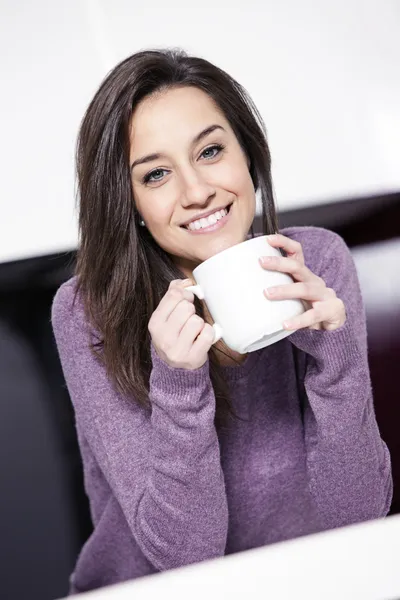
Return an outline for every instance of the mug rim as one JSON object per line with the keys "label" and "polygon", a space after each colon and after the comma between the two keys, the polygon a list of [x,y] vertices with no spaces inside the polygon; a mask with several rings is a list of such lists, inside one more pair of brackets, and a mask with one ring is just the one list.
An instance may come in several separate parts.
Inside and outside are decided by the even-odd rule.
{"label": "mug rim", "polygon": [[267,238],[267,237],[266,233],[265,235],[261,235],[253,237],[237,243],[211,256],[202,262],[193,270],[193,274],[195,275],[197,271],[214,259],[217,259],[217,257],[226,252],[228,252],[232,250],[238,246],[251,242],[255,242],[255,241],[263,238]]}

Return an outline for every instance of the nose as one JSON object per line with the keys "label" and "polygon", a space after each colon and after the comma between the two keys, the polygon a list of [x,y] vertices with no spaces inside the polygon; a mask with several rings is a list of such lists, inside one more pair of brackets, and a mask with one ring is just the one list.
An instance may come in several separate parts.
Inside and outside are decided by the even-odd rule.
{"label": "nose", "polygon": [[194,204],[201,205],[207,204],[207,203],[215,194],[215,187],[208,182],[196,169],[193,168],[181,175],[182,185],[182,195],[181,200],[182,206],[187,207]]}

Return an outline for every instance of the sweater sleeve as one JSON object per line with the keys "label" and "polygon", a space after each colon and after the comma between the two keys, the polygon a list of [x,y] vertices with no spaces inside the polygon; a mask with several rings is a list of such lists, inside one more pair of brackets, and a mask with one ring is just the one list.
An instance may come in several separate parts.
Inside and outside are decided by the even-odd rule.
{"label": "sweater sleeve", "polygon": [[214,425],[215,398],[210,378],[208,361],[200,368],[193,371],[169,367],[157,354],[151,345],[152,368],[150,382],[151,411],[140,407],[133,398],[126,398],[115,391],[100,360],[94,356],[89,347],[90,332],[78,300],[73,304],[74,288],[68,282],[60,288],[55,297],[52,310],[52,324],[65,378],[74,409],[77,422],[98,462],[102,471],[121,507],[131,532],[145,556],[156,569],[160,571],[224,555],[228,525],[228,510],[217,435]]}
{"label": "sweater sleeve", "polygon": [[[328,287],[332,287],[345,304],[347,319],[343,326],[333,331],[302,329],[296,331],[288,338],[297,348],[306,353],[304,384],[305,399],[304,422],[307,463],[311,491],[320,514],[322,527],[331,528],[384,516],[389,512],[392,495],[392,480],[389,451],[380,436],[375,416],[368,361],[365,313],[355,265],[351,253],[342,238],[332,232],[315,228],[313,233],[322,232],[323,238],[313,250],[307,250],[305,240],[303,246],[306,263],[314,273],[322,277]],[[322,264],[316,269],[312,268],[316,256],[320,256],[324,247]]]}

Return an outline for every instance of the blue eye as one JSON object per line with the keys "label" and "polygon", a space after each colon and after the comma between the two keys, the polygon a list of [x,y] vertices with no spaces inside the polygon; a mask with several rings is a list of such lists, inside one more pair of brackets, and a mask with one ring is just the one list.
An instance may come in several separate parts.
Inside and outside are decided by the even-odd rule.
{"label": "blue eye", "polygon": [[142,183],[156,182],[161,181],[163,177],[163,173],[164,173],[168,172],[164,169],[157,168],[144,176],[142,181],[144,182]]}
{"label": "blue eye", "polygon": [[[169,172],[168,170],[160,168],[156,168],[145,175],[142,180],[142,184],[155,183],[162,181],[165,176],[165,174]],[[200,156],[205,158],[206,160],[210,160],[216,157],[219,153],[223,151],[225,147],[221,144],[214,144],[204,149]]]}
{"label": "blue eye", "polygon": [[203,151],[200,156],[204,156],[207,160],[211,159],[218,155],[224,148],[225,147],[220,144],[215,144],[211,146],[210,146],[204,150]]}

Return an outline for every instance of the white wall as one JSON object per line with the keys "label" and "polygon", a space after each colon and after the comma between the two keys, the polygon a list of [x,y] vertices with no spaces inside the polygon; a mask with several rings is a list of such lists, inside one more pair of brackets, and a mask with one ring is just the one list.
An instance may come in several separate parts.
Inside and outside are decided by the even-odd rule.
{"label": "white wall", "polygon": [[130,0],[70,0],[66,3],[42,0],[0,0],[0,50],[2,58],[2,92],[0,96],[1,143],[0,216],[0,262],[74,248],[77,240],[74,210],[74,145],[79,122],[86,106],[103,77],[119,60],[140,49],[151,47],[178,46],[215,62],[243,83],[255,100],[266,122],[273,159],[273,171],[278,207],[283,210],[315,203],[400,189],[400,80],[399,76],[400,52],[400,6],[397,0],[278,0],[214,0],[210,3],[188,2],[184,0],[154,0],[146,3]]}

